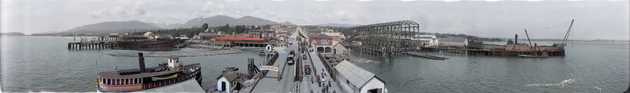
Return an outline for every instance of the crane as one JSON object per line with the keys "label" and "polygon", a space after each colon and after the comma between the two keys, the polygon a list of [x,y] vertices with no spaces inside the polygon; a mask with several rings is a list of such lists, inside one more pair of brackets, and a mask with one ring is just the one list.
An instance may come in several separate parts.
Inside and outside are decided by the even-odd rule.
{"label": "crane", "polygon": [[526,35],[527,39],[529,43],[529,46],[532,47],[533,47],[532,43],[528,34],[528,32],[526,28],[524,28],[524,31]]}
{"label": "crane", "polygon": [[570,33],[570,32],[572,29],[575,19],[573,18],[572,18],[569,26],[566,32],[565,33],[562,43],[564,45],[568,44],[567,43],[568,37]]}

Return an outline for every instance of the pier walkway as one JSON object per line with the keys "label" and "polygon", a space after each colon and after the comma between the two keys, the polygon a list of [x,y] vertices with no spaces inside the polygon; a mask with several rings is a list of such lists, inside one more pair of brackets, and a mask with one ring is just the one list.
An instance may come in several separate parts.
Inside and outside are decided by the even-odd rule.
{"label": "pier walkway", "polygon": [[[292,39],[288,40],[293,44],[286,47],[277,47],[276,49],[278,52],[279,56],[273,66],[277,66],[279,70],[275,75],[273,71],[271,71],[263,78],[259,80],[252,91],[242,92],[245,93],[342,93],[338,90],[341,88],[335,87],[335,82],[328,71],[322,60],[321,61],[318,53],[314,52],[308,52],[306,58],[303,58],[302,54],[299,50],[301,47],[296,39],[297,35],[292,35]],[[288,65],[287,60],[290,51],[295,51],[295,64],[291,65]],[[310,70],[306,70],[305,68],[311,68]],[[309,72],[309,75],[305,74]]]}
{"label": "pier walkway", "polygon": [[171,85],[166,86],[158,88],[148,89],[149,90],[137,91],[140,92],[155,92],[172,93],[179,93],[183,92],[190,93],[203,93],[205,92],[203,88],[200,85],[195,79],[191,79],[189,80]]}

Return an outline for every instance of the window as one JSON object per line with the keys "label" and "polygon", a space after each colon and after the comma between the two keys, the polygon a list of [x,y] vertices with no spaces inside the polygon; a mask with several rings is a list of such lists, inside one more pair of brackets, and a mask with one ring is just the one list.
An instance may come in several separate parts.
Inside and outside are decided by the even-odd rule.
{"label": "window", "polygon": [[226,83],[225,82],[221,82],[221,86],[220,84],[221,88],[220,91],[225,91],[226,89]]}
{"label": "window", "polygon": [[376,89],[372,89],[368,90],[368,93],[382,93],[382,89],[380,88],[374,88]]}

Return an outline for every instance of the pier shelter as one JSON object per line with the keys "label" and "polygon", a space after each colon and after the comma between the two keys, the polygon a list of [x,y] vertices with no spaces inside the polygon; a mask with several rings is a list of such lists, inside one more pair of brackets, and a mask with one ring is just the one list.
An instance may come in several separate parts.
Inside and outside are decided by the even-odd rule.
{"label": "pier shelter", "polygon": [[217,85],[217,91],[219,91],[221,93],[231,93],[236,90],[236,91],[240,90],[238,79],[240,78],[238,74],[239,73],[233,72],[226,72],[220,76],[216,85]]}
{"label": "pier shelter", "polygon": [[342,85],[341,86],[344,91],[344,93],[387,93],[388,90],[387,90],[385,86],[385,82],[381,79],[377,77],[372,73],[364,69],[353,64],[346,60],[344,60],[334,67],[336,71],[337,81],[338,85]]}

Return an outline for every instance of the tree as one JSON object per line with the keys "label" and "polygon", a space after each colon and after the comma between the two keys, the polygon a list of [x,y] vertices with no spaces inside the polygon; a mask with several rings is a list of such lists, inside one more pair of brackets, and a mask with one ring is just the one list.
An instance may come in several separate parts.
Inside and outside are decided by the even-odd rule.
{"label": "tree", "polygon": [[205,22],[202,26],[202,27],[205,31],[208,27],[208,24],[206,23]]}

